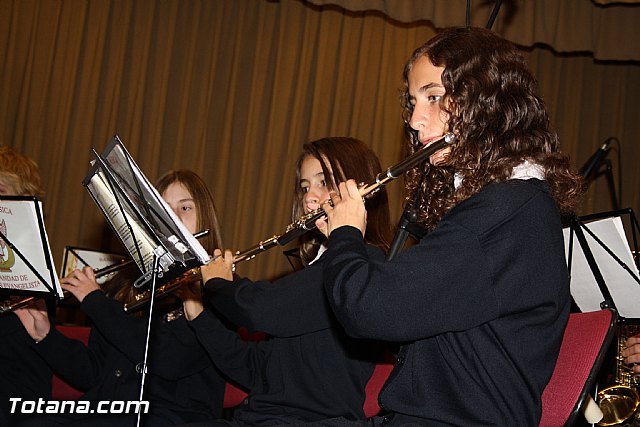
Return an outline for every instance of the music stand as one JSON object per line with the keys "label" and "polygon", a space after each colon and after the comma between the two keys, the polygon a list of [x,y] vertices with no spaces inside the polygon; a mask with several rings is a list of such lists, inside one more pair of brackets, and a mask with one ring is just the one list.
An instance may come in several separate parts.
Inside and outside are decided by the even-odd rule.
{"label": "music stand", "polygon": [[195,267],[205,264],[210,260],[205,250],[181,222],[144,175],[124,146],[118,136],[114,137],[101,155],[94,150],[95,161],[83,183],[115,232],[145,277],[150,278],[154,256],[159,259],[158,284],[168,281]]}
{"label": "music stand", "polygon": [[34,196],[0,196],[0,295],[19,295],[61,298],[62,290],[54,266],[49,243],[42,216],[42,202]]}
{"label": "music stand", "polygon": [[[637,248],[638,241],[637,237],[638,225],[637,219],[630,208],[573,218],[569,226],[564,229],[568,267],[571,280],[572,295],[581,311],[594,311],[603,308],[612,308],[617,310],[621,319],[630,317],[635,318],[640,317],[640,309],[637,303],[640,299],[640,278],[638,272],[638,260],[633,258],[624,229],[623,218],[628,219],[628,225],[631,229],[634,248]],[[574,235],[579,245],[579,250],[574,250]],[[572,266],[577,268],[572,273]]]}
{"label": "music stand", "polygon": [[[100,154],[93,150],[95,160],[83,183],[115,232],[144,275],[134,285],[138,287],[150,283],[151,294],[143,365],[141,371],[140,401],[142,400],[145,382],[150,333],[156,287],[162,282],[166,282],[181,275],[191,269],[210,262],[206,251],[182,223],[156,190],[149,182],[126,149],[117,134],[112,139],[105,150]],[[142,414],[138,413],[138,425]]]}

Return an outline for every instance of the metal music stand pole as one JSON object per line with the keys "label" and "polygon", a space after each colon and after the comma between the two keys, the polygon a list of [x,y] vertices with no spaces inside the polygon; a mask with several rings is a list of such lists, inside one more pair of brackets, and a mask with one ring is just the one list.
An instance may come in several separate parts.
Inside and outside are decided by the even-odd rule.
{"label": "metal music stand pole", "polygon": [[[147,326],[147,330],[144,353],[144,356],[141,368],[141,382],[139,398],[139,402],[141,403],[143,399],[144,388],[147,370],[147,366],[148,354],[152,320],[155,296],[156,284],[157,275],[159,271],[159,262],[160,258],[154,253],[153,262],[153,272],[151,280],[151,295]],[[137,416],[137,421],[136,426],[139,427],[141,420],[141,410],[139,410]],[[141,408],[140,404],[137,408]]]}

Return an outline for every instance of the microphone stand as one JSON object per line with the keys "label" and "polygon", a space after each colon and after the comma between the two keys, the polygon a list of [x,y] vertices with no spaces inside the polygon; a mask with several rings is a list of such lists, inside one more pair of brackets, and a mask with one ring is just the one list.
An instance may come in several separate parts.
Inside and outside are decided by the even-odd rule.
{"label": "microphone stand", "polygon": [[500,9],[503,0],[496,0],[495,4],[488,21],[485,28],[491,30],[494,22]]}
{"label": "microphone stand", "polygon": [[612,171],[612,165],[610,159],[605,159],[606,168],[605,172],[606,176],[613,208],[616,211],[620,209],[618,200],[618,196],[616,191],[615,184]]}
{"label": "microphone stand", "polygon": [[424,173],[417,187],[414,192],[412,199],[407,203],[399,221],[396,232],[388,253],[387,252],[386,261],[391,261],[404,246],[410,233],[415,238],[420,238],[426,234],[424,228],[416,223],[418,215],[416,205],[422,193],[422,185],[426,177],[426,173]]}
{"label": "microphone stand", "polygon": [[603,144],[585,163],[582,167],[579,172],[582,176],[587,186],[593,181],[603,174],[606,175],[607,183],[614,211],[615,210],[619,210],[619,198],[616,191],[614,179],[612,171],[612,165],[611,160],[607,158],[609,147],[612,142],[618,140],[614,137],[609,137]]}

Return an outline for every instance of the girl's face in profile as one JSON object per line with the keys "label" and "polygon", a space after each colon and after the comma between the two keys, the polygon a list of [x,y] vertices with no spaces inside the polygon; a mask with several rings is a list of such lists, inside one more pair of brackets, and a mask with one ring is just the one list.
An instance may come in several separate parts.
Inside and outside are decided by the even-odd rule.
{"label": "girl's face in profile", "polygon": [[[408,85],[410,100],[413,110],[409,124],[417,133],[420,144],[427,145],[444,134],[449,115],[442,109],[442,100],[445,94],[445,89],[442,83],[442,75],[444,67],[435,67],[425,55],[415,61],[408,75]],[[437,152],[430,157],[430,162],[434,165],[443,162],[450,151],[449,147]]]}
{"label": "girl's face in profile", "polygon": [[183,184],[179,182],[172,182],[162,194],[162,198],[166,201],[180,220],[192,234],[197,233],[197,215],[195,202],[192,196]]}

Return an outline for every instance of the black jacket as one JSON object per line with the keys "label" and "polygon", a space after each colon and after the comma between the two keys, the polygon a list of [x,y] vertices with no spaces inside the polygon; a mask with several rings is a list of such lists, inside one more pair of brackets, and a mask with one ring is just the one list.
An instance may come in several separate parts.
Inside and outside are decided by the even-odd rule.
{"label": "black jacket", "polygon": [[[121,304],[107,297],[101,291],[94,291],[84,298],[81,308],[93,321],[88,347],[78,341],[67,338],[54,329],[39,344],[34,344],[37,351],[53,368],[56,373],[75,387],[87,392],[81,400],[138,400],[140,387],[140,368],[143,361],[147,322],[147,317],[136,318],[124,312]],[[183,317],[164,324],[161,318],[153,318],[147,373],[143,398],[150,401],[150,412],[161,412],[178,422],[197,421],[220,417],[225,384]]]}
{"label": "black jacket", "polygon": [[18,415],[10,416],[11,402],[8,400],[12,397],[19,397],[25,400],[51,399],[52,385],[52,370],[33,349],[33,340],[26,331],[18,318],[14,314],[10,313],[0,316],[0,426],[9,422],[3,418],[12,419]]}
{"label": "black jacket", "polygon": [[570,296],[560,217],[544,182],[532,179],[492,184],[452,209],[431,233],[389,262],[374,261],[366,251],[360,233],[352,227],[340,227],[331,234],[323,272],[327,291],[338,318],[349,333],[355,336],[393,341],[403,343],[396,366],[380,395],[381,404],[392,413],[391,425],[413,422],[419,425],[454,425],[537,426],[541,413],[541,394],[553,371],[569,312]]}
{"label": "black jacket", "polygon": [[[253,282],[245,278],[231,282],[220,279],[211,279],[206,285],[209,302],[229,320],[235,324],[266,333],[270,336],[265,342],[221,345],[220,327],[214,328],[215,318],[206,312],[192,322],[197,334],[221,370],[250,390],[249,399],[233,414],[236,422],[252,425],[275,425],[342,417],[351,420],[364,420],[363,404],[365,397],[365,386],[373,371],[380,346],[370,341],[350,338],[336,321],[325,295],[321,278],[322,258],[311,266],[273,282]],[[383,257],[382,253],[372,248],[372,256]]]}

